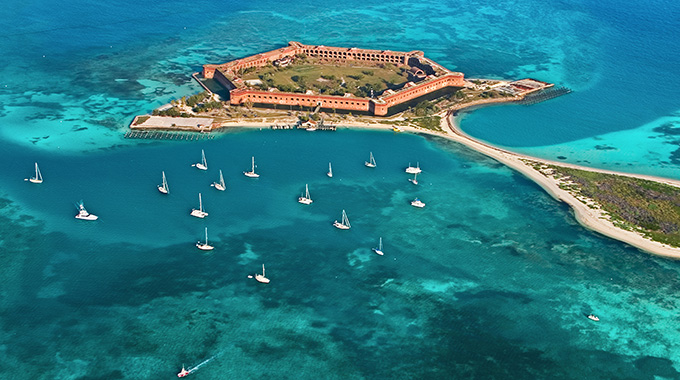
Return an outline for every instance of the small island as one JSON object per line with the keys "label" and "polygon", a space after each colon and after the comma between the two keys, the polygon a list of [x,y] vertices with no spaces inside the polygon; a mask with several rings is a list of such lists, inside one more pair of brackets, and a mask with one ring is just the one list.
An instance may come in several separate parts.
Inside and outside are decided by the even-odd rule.
{"label": "small island", "polygon": [[540,92],[547,96],[544,90],[552,88],[553,84],[527,78],[515,81],[480,79],[467,80],[463,73],[451,71],[430,59],[421,51],[402,52],[312,45],[290,42],[286,47],[220,64],[205,64],[201,73],[192,75],[204,89],[203,93],[180,99],[158,109],[151,115],[136,116],[130,127],[136,130],[179,130],[204,132],[235,125],[266,126],[296,126],[309,122],[322,125],[390,124],[440,130],[439,111],[481,104],[523,101],[533,94]]}
{"label": "small island", "polygon": [[145,136],[174,136],[157,132],[188,131],[208,135],[219,128],[251,126],[278,129],[335,130],[337,126],[383,128],[442,136],[461,143],[522,173],[557,199],[570,205],[580,223],[590,229],[654,254],[680,259],[680,181],[616,172],[554,162],[521,155],[486,144],[465,134],[457,126],[458,112],[494,104],[509,103],[532,104],[569,93],[570,89],[530,78],[511,81],[492,79],[466,79],[463,73],[451,71],[426,57],[422,51],[402,52],[312,45],[290,42],[286,47],[220,64],[205,64],[201,73],[192,74],[205,91],[170,103],[153,111],[152,115],[138,115],[131,123],[129,135],[141,132]]}

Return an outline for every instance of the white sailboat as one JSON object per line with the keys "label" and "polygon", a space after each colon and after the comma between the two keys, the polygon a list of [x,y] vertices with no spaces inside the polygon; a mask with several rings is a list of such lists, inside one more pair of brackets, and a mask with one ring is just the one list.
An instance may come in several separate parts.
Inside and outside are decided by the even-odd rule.
{"label": "white sailboat", "polygon": [[342,212],[342,221],[338,223],[337,219],[333,224],[336,228],[346,230],[351,228],[348,218],[344,209]]}
{"label": "white sailboat", "polygon": [[85,208],[82,199],[76,206],[78,210],[78,214],[74,217],[77,219],[84,220],[93,221],[98,219],[98,216],[89,213]]}
{"label": "white sailboat", "polygon": [[219,173],[220,175],[219,182],[214,182],[214,183],[210,185],[214,187],[218,190],[221,191],[225,191],[226,189],[226,185],[224,180],[222,171],[220,169]]}
{"label": "white sailboat", "polygon": [[254,155],[252,158],[252,162],[251,171],[245,172],[244,173],[245,176],[252,178],[258,178],[259,176],[260,175],[255,172],[255,170]]}
{"label": "white sailboat", "polygon": [[425,203],[421,202],[419,198],[415,198],[411,203],[412,206],[416,207],[421,208],[425,207]]}
{"label": "white sailboat", "polygon": [[372,248],[372,251],[379,255],[384,255],[383,248],[382,239],[380,236],[379,242],[379,246],[376,248]]}
{"label": "white sailboat", "polygon": [[422,171],[419,166],[419,164],[418,162],[416,167],[412,167],[409,161],[409,165],[405,170],[405,172],[411,174],[420,174]]}
{"label": "white sailboat", "polygon": [[196,243],[196,247],[201,250],[205,251],[209,251],[214,249],[214,247],[208,244],[208,239],[207,226],[205,229],[205,243],[201,243],[200,241]]}
{"label": "white sailboat", "polygon": [[308,184],[306,184],[306,190],[305,195],[301,196],[298,198],[298,202],[304,204],[308,205],[312,203],[313,201],[310,196],[308,188]]}
{"label": "white sailboat", "polygon": [[199,209],[192,209],[190,215],[196,217],[201,218],[205,218],[209,214],[203,210],[202,199],[201,193],[199,193]]}
{"label": "white sailboat", "polygon": [[332,166],[331,168],[331,164],[329,161],[329,169],[327,173],[327,175],[330,179],[331,178],[333,177]]}
{"label": "white sailboat", "polygon": [[415,185],[418,185],[417,176],[418,173],[414,173],[414,178],[409,178],[408,181],[409,181]]}
{"label": "white sailboat", "polygon": [[205,155],[204,150],[202,150],[202,158],[200,163],[196,163],[192,165],[198,169],[203,170],[207,170],[208,167],[207,162]]}
{"label": "white sailboat", "polygon": [[270,281],[265,275],[265,267],[263,263],[262,268],[262,274],[256,274],[255,277],[256,280],[261,283],[269,283]]}
{"label": "white sailboat", "polygon": [[168,194],[169,192],[169,188],[166,177],[164,171],[162,171],[162,184],[157,186],[159,192],[163,193],[164,194]]}
{"label": "white sailboat", "polygon": [[37,161],[35,164],[35,176],[24,180],[27,181],[28,181],[32,183],[39,184],[43,182],[43,178],[38,166]]}
{"label": "white sailboat", "polygon": [[365,162],[365,166],[369,167],[370,168],[375,168],[377,165],[373,155],[371,151],[370,154],[369,161]]}

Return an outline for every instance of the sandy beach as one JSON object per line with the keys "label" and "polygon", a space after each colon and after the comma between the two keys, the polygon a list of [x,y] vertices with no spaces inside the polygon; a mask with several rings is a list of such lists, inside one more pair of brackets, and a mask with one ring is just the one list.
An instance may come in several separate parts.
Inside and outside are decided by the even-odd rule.
{"label": "sandy beach", "polygon": [[515,153],[488,145],[467,135],[458,128],[457,121],[454,117],[443,116],[441,126],[447,138],[465,145],[472,149],[496,160],[521,173],[539,185],[553,197],[568,204],[574,211],[577,221],[583,226],[606,236],[626,243],[652,254],[675,259],[680,259],[680,249],[668,245],[653,241],[636,232],[624,230],[615,226],[606,214],[598,208],[591,208],[573,195],[559,187],[559,181],[543,174],[525,162],[529,161],[536,163],[575,168],[577,169],[645,179],[680,187],[680,181],[650,176],[640,175],[607,170],[601,170],[587,167],[540,159]]}

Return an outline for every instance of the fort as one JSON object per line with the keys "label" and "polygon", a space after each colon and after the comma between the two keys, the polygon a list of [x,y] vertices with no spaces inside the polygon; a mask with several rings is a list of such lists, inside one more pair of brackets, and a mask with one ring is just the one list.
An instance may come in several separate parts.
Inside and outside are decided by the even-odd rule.
{"label": "fort", "polygon": [[[375,116],[384,116],[398,109],[399,105],[442,90],[455,90],[465,86],[464,73],[453,72],[425,57],[423,51],[399,52],[384,50],[376,50],[308,45],[292,41],[285,47],[221,64],[207,64],[203,66],[202,76],[207,79],[211,78],[229,91],[230,104],[235,105],[249,104],[267,106],[276,106],[305,107],[313,109],[342,110],[369,114]],[[297,61],[312,59],[314,65],[327,66],[350,66],[383,68],[388,67],[395,67],[408,78],[403,83],[395,84],[371,96],[357,96],[354,89],[348,88],[344,94],[324,94],[309,89],[301,93],[294,91],[282,91],[273,86],[268,88],[259,80],[244,80],[244,75],[254,72],[265,67],[285,68]]]}

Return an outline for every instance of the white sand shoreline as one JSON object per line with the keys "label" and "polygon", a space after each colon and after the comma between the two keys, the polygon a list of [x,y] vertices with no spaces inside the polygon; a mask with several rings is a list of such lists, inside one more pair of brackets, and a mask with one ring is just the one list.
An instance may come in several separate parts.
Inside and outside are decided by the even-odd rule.
{"label": "white sand shoreline", "polygon": [[515,153],[488,145],[473,138],[461,131],[453,117],[443,116],[441,125],[446,134],[446,137],[465,145],[472,149],[496,160],[521,173],[539,185],[554,198],[568,204],[572,209],[578,222],[583,226],[613,239],[620,241],[652,254],[669,258],[680,259],[680,249],[658,242],[653,241],[636,232],[624,230],[615,226],[606,214],[598,208],[589,207],[569,192],[560,188],[558,181],[541,173],[522,160],[526,160],[538,163],[573,168],[583,170],[624,176],[645,179],[670,185],[680,187],[680,181],[658,177],[598,169],[536,158]]}
{"label": "white sand shoreline", "polygon": [[[462,144],[474,150],[498,161],[524,175],[536,183],[555,199],[567,203],[573,210],[577,221],[583,226],[610,238],[623,242],[649,253],[660,256],[675,259],[680,259],[680,249],[661,243],[653,241],[636,232],[624,230],[615,226],[606,214],[598,208],[592,208],[585,204],[567,191],[560,188],[558,180],[543,174],[523,160],[542,164],[573,168],[583,170],[624,176],[649,180],[675,186],[680,188],[680,181],[647,175],[641,175],[602,169],[598,169],[577,165],[547,160],[519,154],[487,144],[477,140],[461,131],[457,124],[457,120],[447,111],[437,114],[442,117],[441,126],[442,132],[412,127],[399,126],[405,132],[426,134],[443,137]],[[287,124],[279,120],[273,120],[264,122],[230,122],[221,124],[225,128],[235,127],[244,128],[268,128],[273,124]],[[392,130],[392,125],[386,124],[365,122],[361,123],[353,122],[333,124],[340,128],[350,128]]]}

